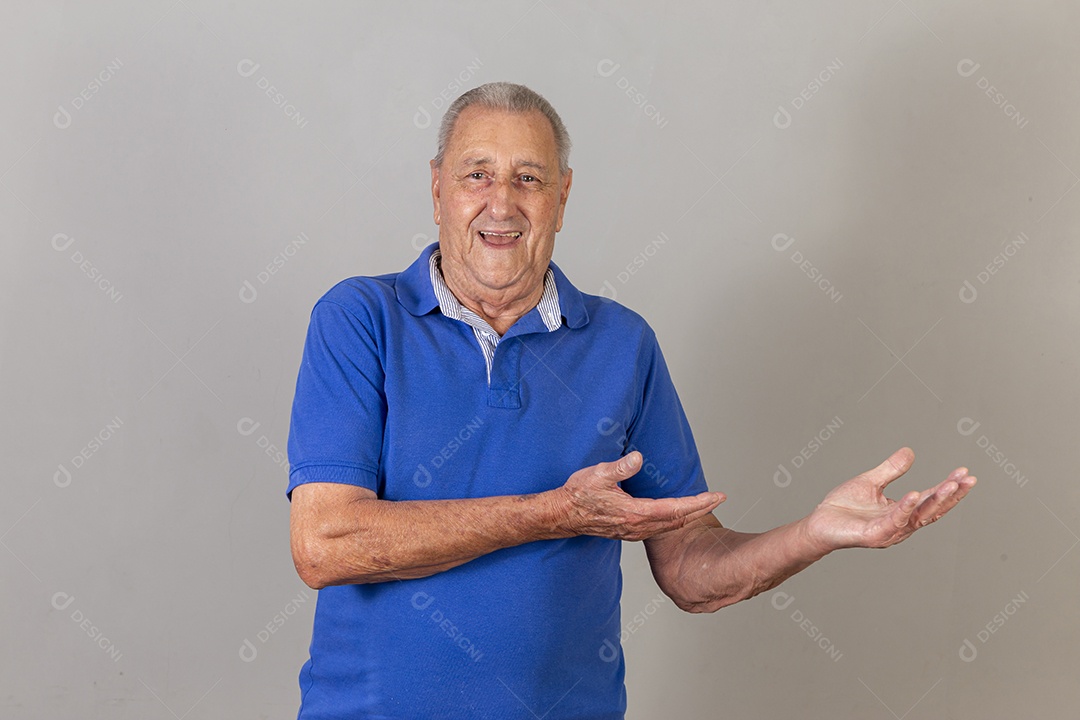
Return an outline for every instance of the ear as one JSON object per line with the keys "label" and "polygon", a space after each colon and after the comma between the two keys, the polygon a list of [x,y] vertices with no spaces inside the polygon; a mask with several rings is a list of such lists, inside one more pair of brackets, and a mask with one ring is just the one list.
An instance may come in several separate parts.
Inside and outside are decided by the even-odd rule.
{"label": "ear", "polygon": [[431,188],[433,204],[433,218],[436,225],[439,225],[441,213],[440,202],[440,183],[439,169],[434,159],[430,161],[431,171]]}
{"label": "ear", "polygon": [[567,174],[563,179],[560,197],[560,203],[558,212],[558,216],[556,228],[556,232],[560,232],[563,222],[563,218],[565,209],[572,183],[572,168],[568,168]]}

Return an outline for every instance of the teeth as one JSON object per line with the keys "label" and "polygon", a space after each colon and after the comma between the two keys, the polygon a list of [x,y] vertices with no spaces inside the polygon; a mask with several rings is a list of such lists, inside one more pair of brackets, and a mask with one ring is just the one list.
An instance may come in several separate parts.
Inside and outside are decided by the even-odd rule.
{"label": "teeth", "polygon": [[488,232],[480,231],[480,234],[485,236],[502,237],[510,237],[517,238],[521,236],[521,232],[500,233]]}

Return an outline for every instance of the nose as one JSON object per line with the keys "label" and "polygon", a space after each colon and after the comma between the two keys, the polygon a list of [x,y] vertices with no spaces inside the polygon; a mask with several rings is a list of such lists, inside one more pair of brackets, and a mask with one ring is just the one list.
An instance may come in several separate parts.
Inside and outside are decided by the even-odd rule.
{"label": "nose", "polygon": [[511,218],[516,214],[515,191],[512,179],[504,176],[496,179],[489,188],[488,205],[487,209],[493,220],[503,220]]}

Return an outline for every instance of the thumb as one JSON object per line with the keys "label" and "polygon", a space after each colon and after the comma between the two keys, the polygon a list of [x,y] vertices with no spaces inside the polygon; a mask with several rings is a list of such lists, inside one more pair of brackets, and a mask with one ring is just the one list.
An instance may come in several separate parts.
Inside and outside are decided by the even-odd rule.
{"label": "thumb", "polygon": [[914,460],[914,453],[909,447],[903,447],[895,452],[877,467],[862,474],[879,490],[883,490],[887,485],[907,472]]}
{"label": "thumb", "polygon": [[615,481],[622,481],[634,475],[640,468],[642,460],[641,452],[633,451],[612,464],[612,471],[610,474]]}

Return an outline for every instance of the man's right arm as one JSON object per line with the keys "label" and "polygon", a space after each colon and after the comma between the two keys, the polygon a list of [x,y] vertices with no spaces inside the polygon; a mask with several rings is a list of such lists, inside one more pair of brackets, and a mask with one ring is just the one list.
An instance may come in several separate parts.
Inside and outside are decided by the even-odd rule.
{"label": "man's right arm", "polygon": [[724,499],[721,493],[707,492],[692,497],[657,499],[633,498],[621,490],[617,483],[634,475],[641,465],[641,453],[634,452],[615,462],[598,464],[575,472],[561,488],[536,494],[465,499],[418,501],[380,501],[371,489],[345,484],[317,482],[298,485],[292,492],[290,528],[292,553],[296,569],[306,584],[316,589],[332,585],[369,583],[425,577],[457,566],[493,551],[534,541],[589,535],[625,540],[640,540],[681,527],[711,512]]}

